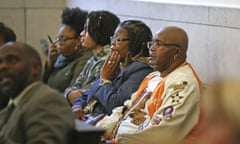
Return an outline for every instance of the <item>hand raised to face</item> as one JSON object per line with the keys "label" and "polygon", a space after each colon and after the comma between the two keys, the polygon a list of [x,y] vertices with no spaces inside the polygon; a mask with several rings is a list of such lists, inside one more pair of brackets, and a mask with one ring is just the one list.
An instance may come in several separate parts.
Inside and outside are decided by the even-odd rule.
{"label": "hand raised to face", "polygon": [[112,51],[111,53],[106,59],[101,71],[101,78],[104,79],[108,80],[112,80],[116,77],[120,70],[120,54],[116,51]]}
{"label": "hand raised to face", "polygon": [[59,52],[57,48],[57,42],[53,42],[48,49],[48,53],[47,62],[48,65],[47,65],[50,69],[57,58],[59,54]]}

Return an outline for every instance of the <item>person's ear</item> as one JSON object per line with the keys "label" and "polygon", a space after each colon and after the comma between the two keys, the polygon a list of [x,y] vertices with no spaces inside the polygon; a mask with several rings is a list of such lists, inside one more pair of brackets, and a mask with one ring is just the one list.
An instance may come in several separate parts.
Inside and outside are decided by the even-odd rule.
{"label": "person's ear", "polygon": [[80,50],[78,49],[81,48],[81,40],[80,35],[77,39],[77,42],[75,47],[75,51],[76,51]]}
{"label": "person's ear", "polygon": [[32,70],[31,68],[32,74],[35,78],[35,76],[38,76],[36,77],[41,76],[42,71],[42,67],[41,64],[40,64],[36,62],[35,61],[32,65]]}
{"label": "person's ear", "polygon": [[182,53],[182,49],[180,48],[176,48],[176,51],[174,56],[174,60],[175,60],[181,57]]}

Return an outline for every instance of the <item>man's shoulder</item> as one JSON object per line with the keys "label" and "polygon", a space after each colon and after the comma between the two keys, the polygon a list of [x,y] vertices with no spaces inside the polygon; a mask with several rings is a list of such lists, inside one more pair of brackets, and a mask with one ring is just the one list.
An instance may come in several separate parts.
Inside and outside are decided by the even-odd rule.
{"label": "man's shoulder", "polygon": [[53,99],[60,97],[64,97],[62,96],[61,96],[60,92],[59,92],[56,90],[52,88],[46,84],[42,82],[37,82],[37,84],[35,86],[31,88],[27,94],[27,95],[31,95],[32,98],[40,100],[41,99],[51,99],[55,98]]}
{"label": "man's shoulder", "polygon": [[179,80],[183,79],[187,79],[191,80],[192,79],[196,79],[197,75],[195,72],[195,70],[188,65],[184,65],[186,66],[183,66],[174,70],[172,73],[170,73],[168,77],[170,78],[174,78],[175,77],[177,79],[181,79]]}
{"label": "man's shoulder", "polygon": [[52,107],[56,107],[57,104],[60,108],[68,107],[69,105],[65,98],[64,97],[61,93],[45,84],[41,82],[38,82],[35,86],[30,89],[22,101],[21,100],[21,105],[25,107],[44,107],[48,108]]}
{"label": "man's shoulder", "polygon": [[176,88],[189,86],[197,88],[197,87],[201,86],[201,81],[198,81],[199,78],[198,77],[193,69],[187,65],[182,67],[181,67],[173,71],[172,73],[167,76],[165,84],[167,87],[171,87],[172,89],[172,87],[176,89]]}

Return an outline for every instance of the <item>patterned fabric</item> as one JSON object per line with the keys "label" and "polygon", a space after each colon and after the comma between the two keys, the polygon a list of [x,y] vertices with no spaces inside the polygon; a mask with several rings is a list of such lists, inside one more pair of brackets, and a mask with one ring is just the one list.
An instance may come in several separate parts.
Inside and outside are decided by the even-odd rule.
{"label": "patterned fabric", "polygon": [[[182,140],[192,129],[197,123],[199,118],[200,109],[199,102],[200,102],[201,82],[193,69],[190,64],[184,63],[179,67],[165,77],[160,77],[160,73],[158,74],[157,72],[149,74],[143,81],[139,88],[139,91],[132,96],[131,100],[125,101],[125,106],[131,111],[123,114],[123,107],[116,108],[111,116],[107,116],[96,125],[106,129],[110,133],[114,132],[116,122],[119,123],[118,129],[116,133],[121,139],[121,143],[135,144],[142,143],[149,143],[154,144],[171,142],[176,143]],[[149,99],[145,101],[145,104],[140,106],[133,106],[140,97],[144,96],[146,92],[151,93],[151,95]],[[131,107],[135,107],[132,112]],[[152,86],[155,85],[155,88]]]}
{"label": "patterned fabric", "polygon": [[70,91],[78,89],[86,89],[90,88],[90,87],[97,78],[100,72],[101,68],[102,67],[107,56],[110,50],[110,46],[109,45],[105,45],[102,49],[98,54],[91,57],[90,58],[87,62],[83,69],[77,78],[73,86],[67,88],[64,93],[64,95],[67,99],[67,95]]}

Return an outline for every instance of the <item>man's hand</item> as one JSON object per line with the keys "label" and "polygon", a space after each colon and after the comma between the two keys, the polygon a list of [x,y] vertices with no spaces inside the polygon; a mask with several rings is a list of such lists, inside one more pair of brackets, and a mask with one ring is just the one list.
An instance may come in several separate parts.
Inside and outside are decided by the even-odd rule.
{"label": "man's hand", "polygon": [[56,60],[59,54],[58,48],[57,47],[57,43],[55,42],[54,41],[48,49],[47,65],[47,67],[50,69],[53,65],[53,64]]}

